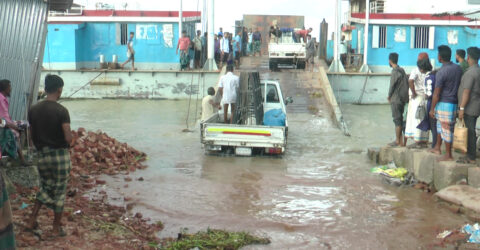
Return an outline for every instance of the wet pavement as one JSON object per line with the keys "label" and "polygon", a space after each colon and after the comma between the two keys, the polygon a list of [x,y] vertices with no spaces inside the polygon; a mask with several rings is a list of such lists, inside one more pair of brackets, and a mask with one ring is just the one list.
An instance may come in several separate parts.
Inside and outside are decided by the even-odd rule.
{"label": "wet pavement", "polygon": [[[92,130],[101,129],[117,139],[128,143],[149,155],[148,169],[136,172],[132,177],[143,177],[146,181],[129,183],[129,187],[124,188],[123,176],[106,177],[111,192],[124,193],[132,198],[136,204],[134,211],[139,211],[154,221],[162,220],[166,227],[161,233],[162,237],[175,236],[184,227],[191,232],[213,228],[246,231],[270,237],[273,243],[267,246],[253,246],[246,249],[346,249],[406,249],[429,247],[440,230],[456,228],[468,220],[437,205],[429,194],[410,188],[400,188],[389,186],[368,172],[372,165],[364,154],[367,147],[383,145],[392,140],[393,128],[388,106],[341,106],[353,137],[345,137],[322,111],[316,114],[311,110],[312,100],[306,97],[310,90],[302,88],[302,81],[309,81],[304,74],[297,76],[301,81],[291,82],[296,73],[288,71],[267,76],[281,79],[284,95],[292,95],[296,104],[289,107],[289,133],[287,151],[283,157],[253,157],[249,158],[208,156],[202,152],[197,124],[193,133],[185,133],[188,101],[106,100],[67,101],[62,103],[70,110],[73,128],[82,127]],[[195,123],[190,115],[190,128]],[[191,108],[196,109],[193,101]]]}

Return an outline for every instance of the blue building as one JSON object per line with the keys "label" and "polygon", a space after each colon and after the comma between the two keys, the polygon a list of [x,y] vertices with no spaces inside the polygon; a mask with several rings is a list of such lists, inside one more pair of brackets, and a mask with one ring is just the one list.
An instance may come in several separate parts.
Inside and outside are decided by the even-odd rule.
{"label": "blue building", "polygon": [[[127,44],[130,32],[134,32],[135,67],[141,70],[177,70],[179,66],[179,60],[176,54],[176,48],[179,37],[179,13],[167,11],[127,11],[105,10],[83,10],[81,14],[75,15],[48,16],[48,33],[44,55],[43,68],[49,70],[75,70],[100,68],[100,58],[104,57],[106,62],[112,62],[115,56],[120,64],[127,59]],[[201,21],[201,13],[185,11],[183,15],[183,29],[187,31],[193,39],[196,23]]]}
{"label": "blue building", "polygon": [[[441,45],[447,45],[451,48],[453,52],[458,49],[467,49],[468,47],[480,45],[480,31],[474,22],[470,22],[469,19],[462,16],[444,16],[438,17],[431,14],[412,14],[382,13],[370,13],[368,42],[367,46],[368,52],[368,59],[367,63],[372,71],[378,73],[391,71],[388,64],[388,55],[392,52],[396,52],[400,55],[398,64],[404,67],[409,71],[416,66],[417,57],[419,53],[424,52],[428,53],[435,68],[440,66],[437,60],[437,47]],[[365,13],[351,13],[350,24],[347,34],[351,37],[350,44],[355,53],[363,53],[364,46]],[[454,54],[451,59],[455,61]]]}

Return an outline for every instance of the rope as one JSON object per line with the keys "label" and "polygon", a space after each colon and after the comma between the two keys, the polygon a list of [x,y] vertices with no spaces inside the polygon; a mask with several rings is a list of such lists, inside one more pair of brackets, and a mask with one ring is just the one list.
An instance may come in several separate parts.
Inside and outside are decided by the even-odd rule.
{"label": "rope", "polygon": [[189,120],[190,112],[191,100],[193,85],[193,81],[194,75],[192,74],[191,82],[190,87],[189,99],[188,106],[186,122],[186,131],[189,131]]}
{"label": "rope", "polygon": [[[89,81],[84,85],[78,89],[73,93],[67,97],[65,98],[68,99],[70,98],[85,87],[92,82],[102,75],[105,72],[100,72],[98,75]],[[59,101],[60,104],[63,101]]]}
{"label": "rope", "polygon": [[[200,86],[200,79],[201,75],[200,74],[198,75],[197,88],[196,100],[195,117],[194,121],[196,124],[198,112],[198,102],[199,98]],[[203,91],[202,93],[204,93]]]}
{"label": "rope", "polygon": [[367,70],[366,76],[363,87],[362,91],[357,104],[361,104],[366,88],[369,76],[369,74]]}
{"label": "rope", "polygon": [[[186,129],[183,130],[183,132],[191,132],[191,130],[189,128],[189,122],[191,103],[193,89],[193,85],[194,75],[192,72],[192,75],[190,87],[189,99],[187,113],[186,122],[185,120],[186,125]],[[200,73],[199,76],[197,83],[197,95],[196,99],[195,118],[195,123],[197,119],[198,109],[198,97],[200,89]],[[197,13],[199,9],[199,0],[197,0]]]}

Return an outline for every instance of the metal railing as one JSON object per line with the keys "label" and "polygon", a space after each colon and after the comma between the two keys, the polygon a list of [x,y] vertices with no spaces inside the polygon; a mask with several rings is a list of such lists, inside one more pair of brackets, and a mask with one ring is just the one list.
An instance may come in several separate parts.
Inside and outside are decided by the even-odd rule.
{"label": "metal railing", "polygon": [[378,0],[376,1],[370,2],[370,13],[384,13],[385,9],[385,2],[382,0]]}
{"label": "metal railing", "polygon": [[49,11],[49,16],[80,16],[83,14],[84,6],[72,6],[71,9],[69,9],[65,11]]}

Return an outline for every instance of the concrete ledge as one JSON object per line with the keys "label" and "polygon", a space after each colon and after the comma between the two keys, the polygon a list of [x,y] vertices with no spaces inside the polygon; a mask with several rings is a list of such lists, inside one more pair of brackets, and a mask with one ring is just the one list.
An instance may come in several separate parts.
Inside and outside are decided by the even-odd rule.
{"label": "concrete ledge", "polygon": [[345,135],[350,136],[350,132],[345,121],[344,120],[343,115],[339,106],[337,102],[337,100],[332,87],[328,78],[325,68],[320,66],[319,69],[318,67],[319,73],[320,83],[324,93],[327,102],[331,108],[333,113],[334,119],[337,123],[337,124],[344,133]]}
{"label": "concrete ledge", "polygon": [[472,212],[476,214],[480,214],[480,190],[466,185],[454,185],[441,190],[434,195],[444,201],[463,207],[465,211],[459,210],[465,213],[472,215]]}
{"label": "concrete ledge", "polygon": [[463,179],[468,179],[468,171],[469,165],[463,164],[459,164],[455,162],[438,162],[435,164],[434,177],[434,185],[437,190],[441,190],[451,185],[455,185],[459,181]]}
{"label": "concrete ledge", "polygon": [[470,167],[468,170],[468,184],[473,187],[476,188],[480,188],[480,168],[478,167]]}
{"label": "concrete ledge", "polygon": [[450,162],[438,162],[439,156],[428,152],[427,149],[422,150],[416,149],[411,149],[396,147],[397,148],[387,147],[382,148],[372,148],[368,150],[368,157],[376,164],[385,165],[393,161],[397,167],[402,167],[413,173],[416,179],[422,182],[433,186],[438,190],[457,184],[461,179],[468,179],[469,184],[475,187],[480,187],[480,168],[472,167],[475,165],[459,164],[454,161]]}

